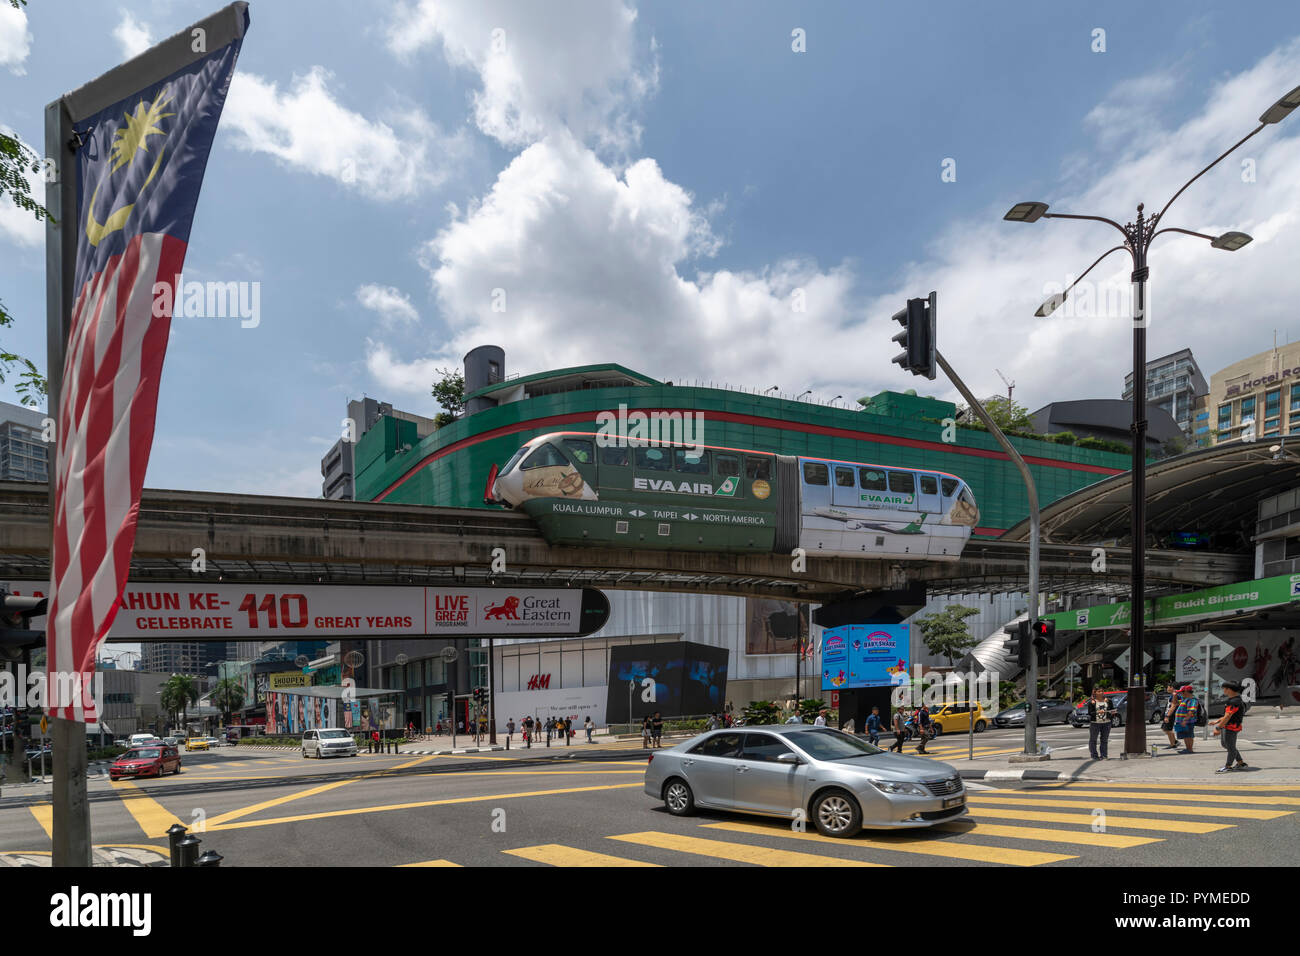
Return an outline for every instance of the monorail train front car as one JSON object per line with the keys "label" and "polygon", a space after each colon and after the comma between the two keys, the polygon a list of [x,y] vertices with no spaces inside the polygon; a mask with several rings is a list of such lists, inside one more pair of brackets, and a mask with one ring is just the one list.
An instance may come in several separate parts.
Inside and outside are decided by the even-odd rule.
{"label": "monorail train front car", "polygon": [[645,547],[708,551],[789,553],[796,547],[822,555],[922,560],[957,560],[980,516],[972,492],[960,477],[936,471],[784,455],[718,446],[599,442],[595,433],[561,432],[536,437],[523,446],[490,478],[484,499],[521,509],[535,519],[548,543],[605,547]]}

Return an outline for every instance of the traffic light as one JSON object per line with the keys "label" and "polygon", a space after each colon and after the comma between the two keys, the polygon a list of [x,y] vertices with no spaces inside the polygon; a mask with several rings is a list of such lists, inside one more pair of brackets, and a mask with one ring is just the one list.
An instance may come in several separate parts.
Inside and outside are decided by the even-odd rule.
{"label": "traffic light", "polygon": [[903,331],[895,335],[891,340],[900,344],[904,351],[893,359],[893,363],[915,374],[934,380],[936,376],[937,318],[937,293],[932,291],[927,299],[914,298],[907,301],[907,307],[891,317],[903,326]]}
{"label": "traffic light", "polygon": [[1033,622],[1032,635],[1033,644],[1039,651],[1051,654],[1056,650],[1055,622],[1047,619],[1040,619]]}
{"label": "traffic light", "polygon": [[44,632],[30,629],[31,618],[43,616],[46,612],[47,599],[12,595],[0,588],[0,657],[11,660],[21,659],[23,648],[35,648],[44,641]]}
{"label": "traffic light", "polygon": [[1008,654],[1013,655],[1018,665],[1027,668],[1031,662],[1033,651],[1033,644],[1030,638],[1029,622],[1026,620],[1012,623],[1003,629],[1008,636],[1006,646]]}

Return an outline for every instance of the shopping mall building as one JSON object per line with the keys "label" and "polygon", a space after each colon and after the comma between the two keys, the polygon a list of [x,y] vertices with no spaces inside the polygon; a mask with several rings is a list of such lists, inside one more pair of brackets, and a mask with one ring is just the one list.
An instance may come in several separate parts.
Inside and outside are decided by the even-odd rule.
{"label": "shopping mall building", "polygon": [[[971,486],[981,514],[973,535],[994,538],[1027,514],[1026,492],[1015,467],[985,431],[952,426],[955,405],[932,398],[888,391],[850,403],[823,404],[717,386],[674,384],[616,364],[595,364],[521,376],[507,375],[503,349],[484,345],[465,357],[466,408],[462,418],[422,438],[411,421],[385,415],[359,437],[354,454],[356,500],[473,508],[502,507],[484,502],[489,476],[530,439],[556,431],[597,431],[600,413],[663,412],[702,416],[701,444],[931,470],[959,476]],[[777,601],[729,596],[609,590],[612,616],[602,631],[582,641],[497,641],[493,668],[499,725],[526,712],[592,715],[597,724],[603,721],[613,648],[625,644],[688,641],[729,650],[727,701],[738,709],[752,699],[786,699],[794,693],[797,662],[802,696],[823,696],[815,656],[796,661],[797,643],[816,645],[819,632],[807,609]],[[403,713],[423,713],[426,726],[451,713],[452,678],[439,660],[441,649],[411,641],[370,642],[371,684],[404,693]],[[1012,438],[1031,469],[1043,504],[1128,468],[1128,455],[1041,440]],[[938,598],[929,611],[957,602],[980,609],[968,622],[973,635],[983,638],[1024,608],[1024,595],[971,595]],[[455,678],[457,697],[489,682],[486,651],[470,647],[465,675]],[[938,663],[925,654],[913,635],[911,663]]]}

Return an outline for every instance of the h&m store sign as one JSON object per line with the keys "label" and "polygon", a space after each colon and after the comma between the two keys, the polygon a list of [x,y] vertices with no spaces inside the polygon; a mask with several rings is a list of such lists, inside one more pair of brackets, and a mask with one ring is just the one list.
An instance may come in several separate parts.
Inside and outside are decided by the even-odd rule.
{"label": "h&m store sign", "polygon": [[1284,369],[1277,373],[1267,375],[1226,388],[1225,398],[1229,398],[1239,394],[1244,391],[1252,391],[1258,387],[1270,385],[1293,376],[1300,376],[1300,366],[1293,368]]}

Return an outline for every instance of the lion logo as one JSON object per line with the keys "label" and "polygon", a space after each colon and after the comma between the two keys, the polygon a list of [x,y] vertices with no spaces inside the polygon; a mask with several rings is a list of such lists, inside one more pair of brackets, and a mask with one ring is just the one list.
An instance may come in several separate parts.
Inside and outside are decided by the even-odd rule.
{"label": "lion logo", "polygon": [[519,620],[518,608],[519,600],[515,595],[506,598],[502,604],[494,606],[490,604],[486,609],[484,619],[502,619]]}

